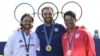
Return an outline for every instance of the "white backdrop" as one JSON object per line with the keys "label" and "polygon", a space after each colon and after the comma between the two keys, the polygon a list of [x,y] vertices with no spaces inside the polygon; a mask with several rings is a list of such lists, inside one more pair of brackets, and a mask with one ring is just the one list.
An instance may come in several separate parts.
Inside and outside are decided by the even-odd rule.
{"label": "white backdrop", "polygon": [[[36,13],[38,9],[41,4],[45,2],[50,2],[54,3],[58,8],[60,12],[62,7],[65,3],[66,3],[70,1],[73,1],[71,0],[0,0],[0,27],[1,25],[0,30],[0,41],[6,41],[13,31],[19,28],[20,26],[19,27],[19,22],[18,23],[14,17],[14,11],[17,5],[21,3],[28,3],[32,5],[34,8]],[[99,12],[100,14],[100,7],[99,9],[100,5],[99,7],[100,3],[99,3],[100,1],[99,0],[95,1],[97,0],[72,0],[80,4],[83,10],[83,14],[80,20],[80,21],[77,22],[77,25],[83,25],[90,31],[92,35],[94,34],[94,30],[97,29],[100,31],[100,24],[99,22],[100,16]],[[30,7],[27,5],[23,5],[22,7],[22,5],[18,7],[16,11],[16,16],[19,21],[20,19],[20,17],[23,15],[21,14],[28,13],[32,14],[32,10],[31,7]],[[77,5],[73,3],[74,4],[69,3],[71,4],[66,5],[64,9],[64,11],[68,10],[72,10],[76,13],[77,17],[77,19],[80,15],[80,9]],[[35,15],[34,20],[35,18],[34,26],[32,30],[35,31],[36,27],[41,24],[44,23],[39,20],[37,15]],[[56,21],[57,22],[63,24],[65,27],[63,20],[61,16],[61,15],[60,13]],[[56,11],[55,8],[54,10]]]}

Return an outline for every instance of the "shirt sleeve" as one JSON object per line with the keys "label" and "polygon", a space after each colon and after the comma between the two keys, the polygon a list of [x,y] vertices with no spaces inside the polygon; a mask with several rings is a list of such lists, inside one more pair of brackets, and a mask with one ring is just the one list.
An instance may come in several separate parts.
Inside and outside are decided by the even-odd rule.
{"label": "shirt sleeve", "polygon": [[95,45],[92,35],[91,36],[90,32],[86,32],[85,37],[85,43],[87,51],[87,56],[96,56],[96,54],[95,51],[96,53],[95,49]]}
{"label": "shirt sleeve", "polygon": [[40,44],[39,38],[38,37],[36,33],[36,38],[37,42],[36,40],[37,46],[35,47],[39,48]]}
{"label": "shirt sleeve", "polygon": [[13,52],[13,42],[14,44],[13,40],[13,36],[10,36],[4,48],[4,56],[12,56]]}
{"label": "shirt sleeve", "polygon": [[34,36],[36,41],[36,47],[35,45],[37,51],[38,49],[39,51],[40,42],[38,37],[36,33],[33,33]]}

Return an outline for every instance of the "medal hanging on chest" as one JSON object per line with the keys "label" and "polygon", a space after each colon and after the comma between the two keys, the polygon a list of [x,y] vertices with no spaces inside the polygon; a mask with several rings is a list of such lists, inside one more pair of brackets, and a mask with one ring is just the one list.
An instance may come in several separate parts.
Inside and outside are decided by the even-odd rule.
{"label": "medal hanging on chest", "polygon": [[50,37],[46,36],[48,35],[46,29],[45,24],[44,27],[44,32],[47,44],[45,48],[46,51],[48,52],[52,51],[52,46],[50,45],[52,37],[53,37],[52,34],[53,36],[54,24],[52,24],[50,35]]}
{"label": "medal hanging on chest", "polygon": [[28,44],[26,43],[25,34],[24,36],[24,32],[21,28],[22,35],[25,43],[26,55],[27,56],[29,56],[29,47],[31,35],[29,35],[29,39]]}
{"label": "medal hanging on chest", "polygon": [[72,52],[72,50],[68,50],[67,53],[68,56],[71,56]]}
{"label": "medal hanging on chest", "polygon": [[[67,33],[68,44],[68,48],[67,55],[70,56],[72,55],[72,46],[75,35],[77,31],[77,28],[75,28],[73,32],[72,37],[69,37],[71,36]],[[70,38],[71,38],[71,39],[70,40]]]}
{"label": "medal hanging on chest", "polygon": [[46,51],[49,52],[52,50],[52,46],[48,45],[46,47]]}
{"label": "medal hanging on chest", "polygon": [[29,56],[29,53],[27,51],[26,56]]}

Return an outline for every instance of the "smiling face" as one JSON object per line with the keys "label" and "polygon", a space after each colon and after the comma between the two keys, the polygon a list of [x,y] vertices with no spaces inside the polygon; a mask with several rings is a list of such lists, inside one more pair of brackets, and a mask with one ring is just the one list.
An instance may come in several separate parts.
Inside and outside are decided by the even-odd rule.
{"label": "smiling face", "polygon": [[65,25],[66,25],[68,29],[72,29],[75,25],[75,21],[76,22],[74,18],[69,15],[66,15],[64,19]]}
{"label": "smiling face", "polygon": [[75,13],[71,11],[68,11],[64,13],[64,20],[65,24],[68,29],[73,29],[73,28],[75,25],[76,21],[76,17]]}
{"label": "smiling face", "polygon": [[44,20],[45,23],[50,24],[52,23],[53,19],[53,12],[51,8],[47,7],[48,8],[44,8],[42,12],[42,16]]}
{"label": "smiling face", "polygon": [[25,15],[21,21],[21,27],[25,30],[30,30],[33,26],[33,18],[31,16],[27,15],[26,16]]}

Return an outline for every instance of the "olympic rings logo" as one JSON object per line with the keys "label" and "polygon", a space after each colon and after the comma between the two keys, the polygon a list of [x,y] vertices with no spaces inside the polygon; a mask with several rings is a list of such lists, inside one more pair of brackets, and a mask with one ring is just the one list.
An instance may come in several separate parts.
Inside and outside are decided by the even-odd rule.
{"label": "olympic rings logo", "polygon": [[[39,7],[37,12],[39,12],[40,8],[44,5],[47,4],[51,4],[56,8],[57,12],[55,12],[55,14],[59,12],[57,7],[54,3],[48,2],[44,2],[46,3],[42,3]],[[43,23],[43,21],[40,17],[38,13],[38,17]],[[59,14],[57,14],[56,18],[53,20],[56,20],[57,19]]]}
{"label": "olympic rings logo", "polygon": [[[61,12],[63,12],[63,7],[64,9],[65,5],[67,5],[71,3],[73,3],[79,6],[81,12],[79,18],[77,18],[77,22],[78,21],[81,19],[83,11],[82,8],[79,3],[72,1],[70,1],[66,3],[62,6]],[[60,15],[63,17],[63,14]]]}
{"label": "olympic rings logo", "polygon": [[[17,5],[14,11],[14,16],[16,20],[16,21],[20,22],[16,16],[16,10],[17,10],[19,6],[23,5],[27,5],[31,7],[33,11],[33,13],[35,13],[35,10],[31,4],[27,3],[21,3]],[[33,18],[35,15],[35,14],[33,14]]]}
{"label": "olympic rings logo", "polygon": [[[34,7],[30,4],[28,3],[21,3],[16,6],[14,10],[14,17],[16,20],[16,21],[20,22],[16,16],[16,10],[20,7],[18,6],[25,5],[26,5],[30,7],[30,9],[31,7],[33,12],[30,14],[34,15],[32,16],[35,17],[35,14],[37,14],[39,19],[43,22],[43,21],[40,16],[42,14],[39,12],[43,5],[45,5],[49,4],[55,7],[56,8],[56,12],[54,12],[55,15],[57,16],[53,19],[56,20],[58,17],[59,13],[61,13],[62,18],[64,13],[63,11],[64,7],[69,4],[72,3],[77,5],[80,9],[81,13],[79,17],[78,19],[77,17],[77,21],[81,19],[83,11],[82,8],[79,3],[78,3],[74,1],[70,1],[66,3],[62,6],[61,11],[62,12],[60,12],[55,4],[51,2],[45,2],[40,5],[36,13]],[[58,15],[56,15],[56,14],[57,14]]]}

